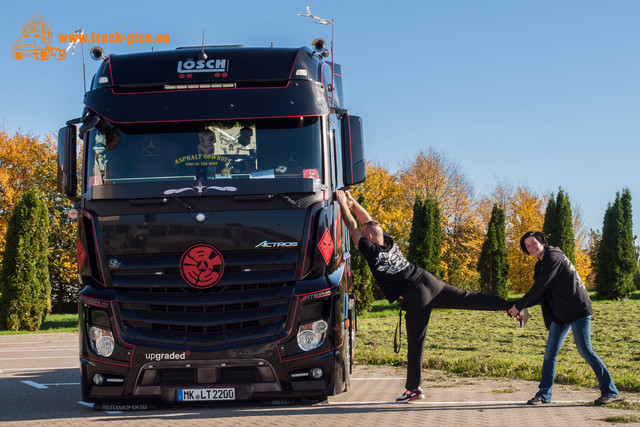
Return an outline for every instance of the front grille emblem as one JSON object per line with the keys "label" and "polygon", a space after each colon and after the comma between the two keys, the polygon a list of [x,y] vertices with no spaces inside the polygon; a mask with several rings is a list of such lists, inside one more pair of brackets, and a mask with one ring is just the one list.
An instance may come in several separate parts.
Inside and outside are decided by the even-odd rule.
{"label": "front grille emblem", "polygon": [[183,254],[180,261],[180,272],[183,279],[186,283],[195,288],[204,289],[213,286],[219,282],[224,272],[224,261],[220,252],[212,245],[202,243],[196,244],[187,249]]}

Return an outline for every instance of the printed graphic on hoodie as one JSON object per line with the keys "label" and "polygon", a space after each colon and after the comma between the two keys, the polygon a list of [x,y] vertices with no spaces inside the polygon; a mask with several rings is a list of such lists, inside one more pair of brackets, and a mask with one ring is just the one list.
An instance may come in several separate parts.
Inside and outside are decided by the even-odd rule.
{"label": "printed graphic on hoodie", "polygon": [[376,265],[376,270],[391,275],[401,272],[408,268],[410,264],[403,256],[398,247],[394,242],[391,248],[387,253],[383,251],[379,253]]}

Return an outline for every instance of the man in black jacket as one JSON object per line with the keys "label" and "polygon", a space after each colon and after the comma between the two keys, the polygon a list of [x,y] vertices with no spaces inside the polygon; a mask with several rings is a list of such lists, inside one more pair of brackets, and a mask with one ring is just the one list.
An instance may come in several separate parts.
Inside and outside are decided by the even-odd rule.
{"label": "man in black jacket", "polygon": [[[430,315],[433,308],[444,308],[497,311],[507,311],[512,304],[498,296],[464,291],[435,278],[432,274],[406,260],[393,240],[382,228],[379,222],[373,220],[365,209],[355,201],[349,192],[338,190],[336,195],[342,214],[342,219],[349,231],[350,236],[367,261],[373,275],[390,303],[402,298],[406,322],[408,349],[406,391],[395,400],[399,403],[407,403],[424,398],[423,391],[420,387],[424,344]],[[514,315],[523,327],[528,317],[527,310]],[[361,231],[350,211],[350,206],[363,226]]]}
{"label": "man in black jacket", "polygon": [[524,234],[519,242],[524,253],[536,256],[539,260],[534,267],[534,286],[508,310],[511,315],[540,302],[545,323],[549,333],[542,369],[539,391],[527,403],[531,405],[551,402],[557,355],[570,329],[573,330],[574,339],[579,353],[592,368],[599,382],[601,396],[594,403],[598,405],[606,404],[620,399],[618,391],[605,365],[591,347],[590,320],[593,313],[589,296],[574,266],[559,248],[548,245],[544,234],[538,231],[531,231]]}

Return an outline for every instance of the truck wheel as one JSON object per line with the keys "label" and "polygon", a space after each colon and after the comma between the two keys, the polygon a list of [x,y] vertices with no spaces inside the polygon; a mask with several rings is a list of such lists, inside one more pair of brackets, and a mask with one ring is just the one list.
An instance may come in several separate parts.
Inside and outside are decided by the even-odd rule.
{"label": "truck wheel", "polygon": [[49,57],[49,51],[46,49],[42,49],[38,55],[37,54],[36,59],[43,61],[48,59]]}
{"label": "truck wheel", "polygon": [[349,333],[350,343],[350,371],[348,372],[352,373],[353,366],[355,362],[355,349],[357,345],[356,340],[357,322],[356,305],[355,298],[349,298],[349,309],[348,314],[350,321]]}
{"label": "truck wheel", "polygon": [[355,356],[356,322],[355,303],[355,299],[349,299],[349,309],[348,311],[349,327],[346,332],[344,353],[343,382],[343,392],[348,390],[350,386],[350,377],[353,371],[354,360]]}
{"label": "truck wheel", "polygon": [[20,60],[24,57],[23,56],[21,52],[14,51],[13,50],[12,55],[16,60]]}
{"label": "truck wheel", "polygon": [[356,343],[355,339],[356,329],[354,324],[350,325],[349,333],[350,349],[350,353],[349,360],[350,358],[349,373],[352,374],[353,372],[353,366],[355,362],[355,351]]}
{"label": "truck wheel", "polygon": [[350,327],[347,331],[345,338],[345,342],[343,362],[344,363],[343,370],[343,383],[342,392],[346,392],[350,387],[350,380],[352,361],[351,331],[352,327]]}

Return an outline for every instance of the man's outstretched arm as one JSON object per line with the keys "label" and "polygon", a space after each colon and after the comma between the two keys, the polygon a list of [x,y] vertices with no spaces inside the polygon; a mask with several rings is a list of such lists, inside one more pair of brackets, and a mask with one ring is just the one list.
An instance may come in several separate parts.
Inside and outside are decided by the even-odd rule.
{"label": "man's outstretched arm", "polygon": [[359,230],[358,225],[355,219],[351,213],[348,205],[348,201],[347,196],[345,192],[341,190],[336,190],[336,197],[342,213],[342,219],[348,230],[351,238],[357,248],[358,243],[362,237],[361,231]]}
{"label": "man's outstretched arm", "polygon": [[347,200],[350,204],[357,218],[362,225],[372,220],[371,216],[369,214],[353,197],[349,191],[345,192]]}

